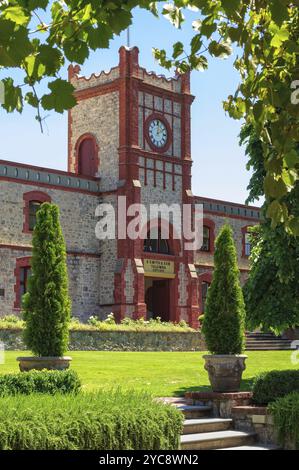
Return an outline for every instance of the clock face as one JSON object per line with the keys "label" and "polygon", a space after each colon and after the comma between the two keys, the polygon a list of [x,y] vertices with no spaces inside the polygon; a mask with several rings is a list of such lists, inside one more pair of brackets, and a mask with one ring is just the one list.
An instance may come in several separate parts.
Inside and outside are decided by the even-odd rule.
{"label": "clock face", "polygon": [[155,118],[156,119],[151,120],[149,124],[148,131],[149,137],[151,141],[152,144],[159,149],[163,148],[167,143],[168,139],[168,132],[165,124],[160,120]]}

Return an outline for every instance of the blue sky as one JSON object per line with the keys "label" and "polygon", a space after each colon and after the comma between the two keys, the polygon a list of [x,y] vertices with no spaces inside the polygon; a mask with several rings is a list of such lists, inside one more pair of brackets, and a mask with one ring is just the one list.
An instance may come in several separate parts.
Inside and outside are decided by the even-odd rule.
{"label": "blue sky", "polygon": [[[247,187],[250,175],[245,169],[246,161],[243,148],[239,148],[238,139],[241,123],[226,116],[222,106],[222,101],[235,91],[240,78],[233,68],[233,57],[226,60],[209,59],[209,70],[204,72],[192,72],[191,83],[192,93],[196,96],[192,108],[192,130],[193,192],[198,195],[243,203],[247,196]],[[13,161],[66,170],[67,154],[67,112],[63,115],[54,113],[47,114],[44,133],[41,133],[37,122],[34,118],[35,112],[27,107],[22,114],[8,114],[0,108],[0,135],[1,141],[0,158]],[[163,18],[157,19],[146,11],[136,10],[131,31],[131,45],[138,46],[140,51],[140,64],[148,69],[169,76],[169,72],[160,68],[152,57],[152,47],[162,47],[170,51],[173,43],[179,40],[187,44],[192,34],[191,20],[198,18],[196,14],[190,12],[185,27],[179,32]],[[82,68],[82,73],[86,75],[108,69],[118,63],[118,48],[126,42],[126,34],[124,33],[112,41],[109,49],[92,53]],[[14,74],[16,82],[21,78]],[[63,74],[67,76],[65,67]]]}

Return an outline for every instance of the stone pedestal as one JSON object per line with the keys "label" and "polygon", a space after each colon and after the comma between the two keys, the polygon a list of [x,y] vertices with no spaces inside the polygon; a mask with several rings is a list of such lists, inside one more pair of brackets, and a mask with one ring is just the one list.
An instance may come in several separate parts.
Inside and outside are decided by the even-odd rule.
{"label": "stone pedestal", "polygon": [[231,418],[232,414],[232,408],[238,406],[244,406],[249,405],[252,397],[252,392],[235,392],[229,393],[207,392],[187,392],[184,396],[188,399],[195,405],[207,405],[212,407],[214,417]]}

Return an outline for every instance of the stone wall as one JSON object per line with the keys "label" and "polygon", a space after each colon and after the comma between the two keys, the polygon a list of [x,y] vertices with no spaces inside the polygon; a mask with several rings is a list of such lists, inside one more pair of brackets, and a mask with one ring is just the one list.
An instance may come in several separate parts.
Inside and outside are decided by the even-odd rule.
{"label": "stone wall", "polygon": [[95,210],[99,202],[99,197],[76,191],[66,191],[57,189],[24,184],[17,182],[0,180],[0,199],[1,213],[0,236],[0,244],[19,245],[23,245],[31,246],[32,235],[23,232],[24,216],[23,212],[24,204],[23,195],[28,192],[35,191],[39,191],[49,195],[52,202],[58,205],[60,209],[60,219],[68,251],[85,251],[89,253],[99,253],[99,242],[95,236],[95,227],[96,223]]}
{"label": "stone wall", "polygon": [[[118,331],[76,331],[70,331],[70,350],[92,350],[115,351],[202,351],[206,350],[203,338],[199,332],[140,332]],[[6,350],[26,350],[22,340],[22,330],[0,330],[0,341],[4,343]]]}

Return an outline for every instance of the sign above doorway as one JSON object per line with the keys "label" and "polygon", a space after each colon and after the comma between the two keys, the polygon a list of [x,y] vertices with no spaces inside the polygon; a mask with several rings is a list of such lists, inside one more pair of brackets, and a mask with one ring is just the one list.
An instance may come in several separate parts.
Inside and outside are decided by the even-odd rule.
{"label": "sign above doorway", "polygon": [[150,277],[168,278],[171,279],[175,278],[174,267],[174,262],[172,261],[163,260],[155,259],[144,259],[144,275]]}

